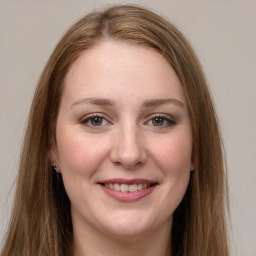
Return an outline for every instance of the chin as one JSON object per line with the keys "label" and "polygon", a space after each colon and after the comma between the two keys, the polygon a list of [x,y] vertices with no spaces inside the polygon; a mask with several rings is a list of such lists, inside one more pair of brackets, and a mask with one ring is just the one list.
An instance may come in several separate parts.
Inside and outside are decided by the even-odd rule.
{"label": "chin", "polygon": [[105,224],[106,223],[109,223],[109,225],[105,226],[106,230],[109,234],[111,236],[115,237],[119,239],[133,240],[135,238],[141,237],[147,234],[148,233],[152,233],[152,232],[154,228],[154,221],[149,219],[145,218],[145,214],[143,217],[143,214],[139,215],[139,216],[126,211],[123,214],[116,216],[111,220],[106,220]]}

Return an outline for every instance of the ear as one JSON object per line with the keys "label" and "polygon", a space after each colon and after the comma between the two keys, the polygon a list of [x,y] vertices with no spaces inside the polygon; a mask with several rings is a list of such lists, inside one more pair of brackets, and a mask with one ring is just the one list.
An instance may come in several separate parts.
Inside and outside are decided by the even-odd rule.
{"label": "ear", "polygon": [[195,164],[194,166],[193,156],[191,159],[190,166],[190,170],[191,172],[195,170]]}
{"label": "ear", "polygon": [[48,159],[49,159],[51,163],[55,163],[59,165],[59,162],[58,151],[56,143],[55,144],[54,140],[51,140],[49,144],[48,153],[47,151]]}
{"label": "ear", "polygon": [[53,166],[53,164],[56,164],[56,167],[54,167],[55,171],[59,173],[61,173],[61,171],[59,167],[59,163],[58,152],[57,147],[55,143],[52,143],[50,147],[49,148],[48,153],[48,157]]}
{"label": "ear", "polygon": [[193,161],[191,160],[190,166],[190,170],[191,172],[195,170],[195,167]]}
{"label": "ear", "polygon": [[193,148],[192,150],[190,164],[190,172],[193,172],[195,170],[195,166],[194,162],[195,156]]}

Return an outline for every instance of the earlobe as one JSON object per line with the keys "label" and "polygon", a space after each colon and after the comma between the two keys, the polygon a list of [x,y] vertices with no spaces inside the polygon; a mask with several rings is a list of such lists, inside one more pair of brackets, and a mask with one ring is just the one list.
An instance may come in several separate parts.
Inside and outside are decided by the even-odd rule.
{"label": "earlobe", "polygon": [[56,144],[52,141],[50,144],[50,146],[48,152],[48,157],[49,161],[53,164],[51,165],[56,164],[58,167],[58,155],[57,148]]}
{"label": "earlobe", "polygon": [[61,173],[59,166],[58,156],[56,146],[52,147],[51,148],[48,152],[48,157],[51,163],[52,170],[53,170],[57,173]]}
{"label": "earlobe", "polygon": [[53,170],[57,173],[61,173],[61,172],[57,163],[52,163],[52,165],[51,165]]}
{"label": "earlobe", "polygon": [[193,162],[191,160],[190,166],[190,170],[191,172],[195,171],[195,167]]}

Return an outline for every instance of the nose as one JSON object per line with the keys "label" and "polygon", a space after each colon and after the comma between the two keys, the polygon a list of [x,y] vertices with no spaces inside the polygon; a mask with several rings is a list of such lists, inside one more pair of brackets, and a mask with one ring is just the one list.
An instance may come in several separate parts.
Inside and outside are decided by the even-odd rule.
{"label": "nose", "polygon": [[147,156],[143,139],[139,131],[139,129],[136,125],[130,126],[126,125],[126,127],[119,127],[115,132],[113,140],[113,144],[110,155],[111,160],[115,165],[119,165],[127,169],[133,169],[144,164],[146,162]]}

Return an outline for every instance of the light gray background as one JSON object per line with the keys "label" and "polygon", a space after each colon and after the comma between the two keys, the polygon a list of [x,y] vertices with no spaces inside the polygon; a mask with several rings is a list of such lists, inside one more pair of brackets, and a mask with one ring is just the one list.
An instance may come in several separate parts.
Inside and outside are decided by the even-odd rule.
{"label": "light gray background", "polygon": [[256,29],[256,1],[243,0],[228,0],[222,1],[200,0],[187,1],[183,0],[119,1],[46,1],[24,1],[0,0],[0,171],[0,239],[3,237],[10,210],[10,204],[12,197],[12,192],[11,188],[15,178],[20,147],[24,131],[26,120],[34,89],[40,74],[51,52],[65,30],[76,20],[95,8],[101,7],[110,3],[134,3],[151,8],[168,17],[187,37],[195,49],[204,67],[216,105],[217,111],[220,118],[227,154],[231,204],[232,230],[231,244],[234,251],[232,255],[245,256],[256,256],[256,169],[255,165],[256,153]]}

